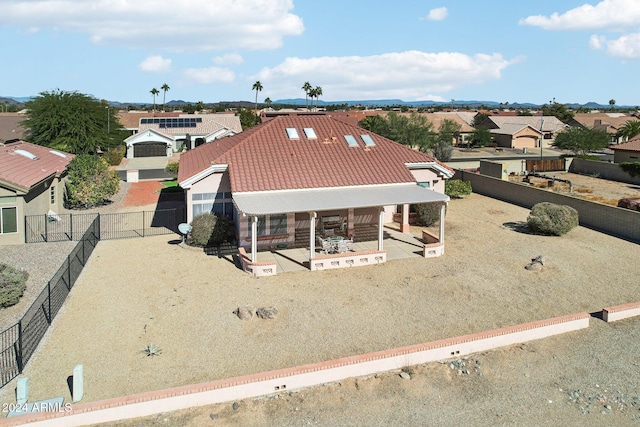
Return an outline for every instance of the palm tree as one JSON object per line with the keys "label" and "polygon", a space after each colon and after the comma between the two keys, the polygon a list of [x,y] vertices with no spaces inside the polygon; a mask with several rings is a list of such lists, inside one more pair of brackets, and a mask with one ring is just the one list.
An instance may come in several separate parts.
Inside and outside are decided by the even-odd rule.
{"label": "palm tree", "polygon": [[154,88],[149,92],[152,94],[153,98],[153,110],[155,113],[156,100],[155,102],[156,97],[159,93],[159,91],[155,88]]}
{"label": "palm tree", "polygon": [[308,110],[308,98],[312,89],[312,87],[308,81],[306,82],[305,82],[302,88],[305,92],[306,107]]}
{"label": "palm tree", "polygon": [[612,110],[613,110],[616,102],[615,99],[610,99],[609,101],[609,105],[610,105]]}
{"label": "palm tree", "polygon": [[272,102],[272,101],[268,96],[264,101],[270,109]]}
{"label": "palm tree", "polygon": [[255,108],[257,112],[258,107],[257,100],[258,94],[263,88],[260,81],[257,81],[253,84],[252,89],[256,91],[255,104]]}
{"label": "palm tree", "polygon": [[322,89],[320,86],[316,86],[314,90],[314,95],[316,99],[316,111],[318,107],[318,103],[319,95],[320,97],[323,93]]}
{"label": "palm tree", "polygon": [[170,88],[165,82],[161,87],[161,88],[163,91],[163,113],[165,110],[165,103],[166,93]]}
{"label": "palm tree", "polygon": [[618,131],[618,135],[626,138],[627,140],[632,138],[637,135],[640,135],[640,121],[634,120],[627,120],[624,125],[621,126]]}
{"label": "palm tree", "polygon": [[196,111],[201,111],[205,109],[205,103],[204,105],[203,101],[198,101],[195,106]]}

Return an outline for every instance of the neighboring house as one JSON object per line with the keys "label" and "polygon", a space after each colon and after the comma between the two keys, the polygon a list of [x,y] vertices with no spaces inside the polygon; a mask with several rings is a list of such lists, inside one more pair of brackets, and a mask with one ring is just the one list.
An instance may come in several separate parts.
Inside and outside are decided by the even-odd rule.
{"label": "neighboring house", "polygon": [[[540,148],[541,142],[543,148],[550,148],[557,134],[566,128],[567,126],[554,116],[499,116],[493,115],[486,118],[479,126],[489,129],[494,136],[500,136],[494,141],[501,147],[522,149],[525,148]],[[509,141],[510,135],[514,137]]]}
{"label": "neighboring house", "polygon": [[572,126],[580,126],[593,129],[599,129],[608,133],[611,138],[611,144],[619,144],[624,142],[627,140],[618,134],[620,128],[628,121],[640,121],[637,117],[623,113],[581,113],[575,115],[569,123]]}
{"label": "neighboring house", "polygon": [[127,148],[127,158],[148,157],[169,157],[175,152],[192,149],[202,144],[221,138],[234,135],[242,131],[239,117],[232,114],[181,114],[176,117],[141,117],[137,133],[124,140]]}
{"label": "neighboring house", "polygon": [[0,143],[22,140],[25,130],[20,124],[25,118],[24,114],[18,113],[0,113]]}
{"label": "neighboring house", "polygon": [[73,155],[23,141],[19,141],[0,145],[0,244],[19,244],[25,242],[25,216],[32,215],[49,215],[52,220],[59,218],[56,213],[61,211],[64,203],[65,187],[64,183],[69,163]]}
{"label": "neighboring house", "polygon": [[178,182],[185,191],[188,223],[199,214],[211,212],[226,215],[234,221],[240,247],[251,252],[251,261],[256,262],[258,248],[271,248],[280,245],[296,245],[296,235],[309,250],[310,266],[314,270],[316,236],[324,232],[323,224],[330,219],[348,237],[366,227],[372,227],[378,238],[378,256],[385,254],[382,244],[383,223],[392,221],[397,205],[402,205],[402,232],[409,231],[409,204],[433,202],[441,204],[440,255],[444,246],[444,204],[450,199],[444,193],[444,180],[453,177],[453,170],[430,156],[328,115],[292,115],[276,117],[237,135],[209,142],[181,155]]}
{"label": "neighboring house", "polygon": [[614,151],[614,163],[633,162],[640,162],[640,136],[636,136],[625,143],[610,146],[609,148]]}

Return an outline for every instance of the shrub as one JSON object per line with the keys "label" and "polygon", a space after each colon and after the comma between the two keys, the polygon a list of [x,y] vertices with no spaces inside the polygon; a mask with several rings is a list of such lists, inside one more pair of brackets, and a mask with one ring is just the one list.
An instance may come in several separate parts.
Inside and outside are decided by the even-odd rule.
{"label": "shrub", "polygon": [[28,277],[28,273],[24,271],[19,271],[8,265],[0,263],[0,307],[8,307],[16,304],[22,296],[26,287],[26,281]]}
{"label": "shrub", "polygon": [[175,178],[178,176],[179,164],[178,162],[170,162],[172,163],[168,163],[165,167],[165,171],[170,174]]}
{"label": "shrub", "polygon": [[640,176],[640,162],[622,162],[624,163],[620,163],[620,168],[624,171],[626,172],[632,177]]}
{"label": "shrub", "polygon": [[117,171],[110,169],[108,163],[104,158],[87,154],[75,156],[71,161],[68,168],[69,172],[67,184],[67,205],[70,207],[90,207],[104,203],[119,190],[119,177]]}
{"label": "shrub", "polygon": [[115,147],[108,150],[105,156],[107,161],[109,165],[114,166],[119,165],[122,161],[124,157],[125,151],[125,147],[121,145],[122,146]]}
{"label": "shrub", "polygon": [[226,240],[229,234],[230,224],[226,216],[218,216],[211,213],[196,216],[191,223],[192,229],[189,236],[189,244],[194,246],[205,247],[218,246]]}
{"label": "shrub", "polygon": [[418,216],[420,223],[425,226],[430,226],[434,224],[440,220],[440,214],[441,204],[435,203],[425,203],[421,204],[414,205],[414,208]]}
{"label": "shrub", "polygon": [[579,224],[578,212],[572,207],[565,205],[559,205],[547,202],[544,202],[534,205],[527,219],[527,223],[530,230],[535,233],[554,235],[560,236],[568,232]]}
{"label": "shrub", "polygon": [[472,192],[471,182],[467,182],[457,179],[451,180],[445,180],[445,194],[453,198],[460,198],[463,196],[470,195]]}

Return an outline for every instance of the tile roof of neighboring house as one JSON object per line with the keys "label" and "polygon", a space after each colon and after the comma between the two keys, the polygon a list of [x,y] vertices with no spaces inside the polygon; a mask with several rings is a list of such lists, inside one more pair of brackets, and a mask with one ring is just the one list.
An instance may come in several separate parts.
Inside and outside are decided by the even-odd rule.
{"label": "tile roof of neighboring house", "polygon": [[[325,115],[317,116],[283,116],[272,119],[237,135],[213,141],[181,155],[178,181],[183,182],[215,164],[227,164],[233,192],[242,192],[354,186],[416,182],[405,163],[437,162],[439,166],[453,172],[450,168],[427,155],[363,129]],[[370,135],[375,143],[374,147],[366,148],[361,138],[363,134]],[[352,148],[347,145],[344,135],[354,135],[358,145]],[[295,128],[300,139],[289,139],[285,128]],[[313,128],[318,139],[310,139],[305,135],[304,128]]]}
{"label": "tile roof of neighboring house", "polygon": [[[518,124],[527,125],[539,130],[541,127],[541,116],[496,116],[494,115],[487,118],[500,128],[501,128],[508,124]],[[544,116],[542,124],[543,130],[545,132],[559,132],[567,126],[565,124],[554,116]]]}
{"label": "tile roof of neighboring house", "polygon": [[610,132],[614,133],[629,120],[634,121],[638,121],[639,119],[633,116],[622,113],[580,113],[574,115],[573,120],[574,121],[586,127],[591,128],[599,126],[606,126]]}
{"label": "tile roof of neighboring house", "polygon": [[640,152],[640,135],[634,137],[625,143],[614,145],[609,146],[609,148],[615,151],[616,150],[625,151]]}
{"label": "tile roof of neighboring house", "polygon": [[0,143],[3,142],[22,139],[24,134],[25,130],[19,123],[26,118],[24,114],[12,113],[0,113]]}
{"label": "tile roof of neighboring house", "polygon": [[228,113],[222,114],[202,114],[196,115],[182,114],[177,117],[196,118],[201,118],[202,122],[196,124],[196,127],[190,127],[180,128],[176,127],[168,128],[160,128],[159,124],[139,124],[138,128],[140,132],[149,129],[162,130],[165,134],[172,135],[183,135],[188,133],[192,136],[206,136],[223,129],[228,129],[236,133],[242,132],[240,118],[234,114]]}
{"label": "tile roof of neighboring house", "polygon": [[166,117],[179,117],[180,113],[174,112],[164,112],[166,113],[159,112],[137,111],[119,111],[118,114],[118,120],[121,125],[126,129],[138,129],[139,124],[141,118]]}
{"label": "tile roof of neighboring house", "polygon": [[[67,167],[74,155],[55,150],[42,146],[22,141],[5,144],[0,145],[0,182],[13,188],[26,192],[33,186],[45,179],[53,175],[61,174]],[[31,153],[33,156],[24,155],[26,153]]]}
{"label": "tile roof of neighboring house", "polygon": [[540,130],[526,124],[503,124],[500,128],[494,129],[490,129],[490,133],[493,133],[501,135],[514,135],[526,128],[529,128],[540,134]]}

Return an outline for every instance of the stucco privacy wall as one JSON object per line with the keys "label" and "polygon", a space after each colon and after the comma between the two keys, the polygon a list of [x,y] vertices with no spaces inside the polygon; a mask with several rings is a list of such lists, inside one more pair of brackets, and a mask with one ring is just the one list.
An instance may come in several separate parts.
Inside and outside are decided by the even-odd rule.
{"label": "stucco privacy wall", "polygon": [[606,162],[574,158],[569,167],[569,172],[587,175],[595,176],[606,179],[621,182],[636,184],[640,184],[640,176],[636,177],[632,177],[620,168],[619,164]]}
{"label": "stucco privacy wall", "polygon": [[630,210],[588,201],[574,197],[560,194],[517,183],[510,182],[483,175],[457,170],[454,178],[470,182],[473,192],[528,208],[540,202],[549,202],[562,205],[569,205],[578,211],[580,224],[589,228],[631,241],[640,244],[640,212]]}
{"label": "stucco privacy wall", "polygon": [[569,315],[447,339],[405,347],[250,375],[150,392],[100,401],[74,405],[71,412],[32,414],[0,420],[0,426],[14,426],[28,423],[32,426],[63,427],[77,426],[145,416],[170,411],[254,397],[298,389],[401,368],[465,355],[587,328],[590,317],[588,313],[577,313]]}

